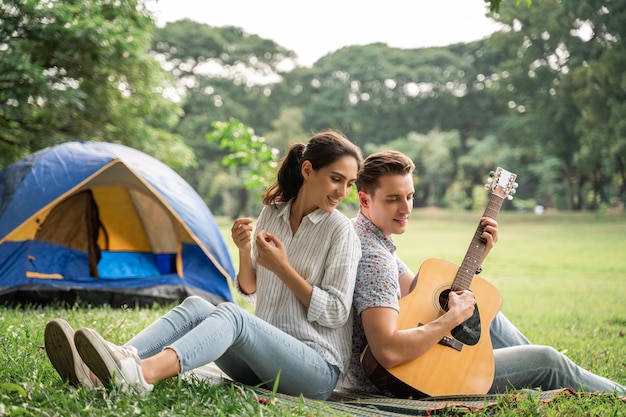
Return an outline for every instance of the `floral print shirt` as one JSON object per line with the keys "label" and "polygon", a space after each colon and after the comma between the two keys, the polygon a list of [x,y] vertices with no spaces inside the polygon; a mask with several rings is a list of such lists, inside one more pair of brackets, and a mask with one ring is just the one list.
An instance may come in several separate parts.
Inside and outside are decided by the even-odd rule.
{"label": "floral print shirt", "polygon": [[362,256],[358,265],[353,302],[354,315],[354,324],[352,342],[352,353],[347,373],[343,376],[338,388],[353,389],[361,391],[378,393],[380,391],[370,381],[365,374],[361,366],[360,357],[367,343],[361,319],[361,313],[368,308],[381,307],[392,308],[399,311],[399,302],[400,294],[399,277],[410,269],[397,257],[395,244],[392,238],[386,236],[361,213],[352,221],[361,243]]}

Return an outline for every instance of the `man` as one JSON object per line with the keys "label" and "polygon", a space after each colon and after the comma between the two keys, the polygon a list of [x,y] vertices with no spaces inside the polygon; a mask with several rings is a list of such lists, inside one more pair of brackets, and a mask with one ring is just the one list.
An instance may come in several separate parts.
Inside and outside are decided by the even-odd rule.
{"label": "man", "polygon": [[[473,315],[476,302],[472,291],[450,291],[447,310],[431,322],[405,329],[399,329],[399,299],[409,293],[415,278],[413,274],[397,256],[392,235],[404,233],[413,207],[414,188],[412,175],[415,167],[411,160],[400,152],[388,151],[374,154],[366,159],[356,181],[361,211],[353,221],[362,245],[362,257],[358,268],[354,299],[354,318],[353,353],[349,369],[339,387],[377,393],[381,390],[368,379],[361,365],[360,357],[367,345],[377,363],[386,369],[412,361],[430,350],[455,328]],[[546,390],[567,387],[580,391],[593,391],[626,393],[626,388],[609,380],[593,374],[579,367],[551,347],[533,345],[500,313],[495,316],[490,330],[495,364],[495,376],[489,392],[503,392],[508,389],[539,388]],[[486,244],[479,266],[496,242],[498,234],[496,221],[487,217],[480,219],[484,230],[481,237]]]}

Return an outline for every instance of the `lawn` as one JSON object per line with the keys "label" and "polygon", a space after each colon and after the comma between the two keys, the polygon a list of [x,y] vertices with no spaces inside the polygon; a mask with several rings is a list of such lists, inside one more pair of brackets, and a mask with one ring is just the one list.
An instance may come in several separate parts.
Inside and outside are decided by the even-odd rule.
{"label": "lawn", "polygon": [[[535,343],[552,345],[589,370],[626,384],[626,255],[626,216],[582,213],[535,216],[531,214],[502,212],[499,216],[500,240],[485,263],[482,277],[496,284],[504,299],[503,312]],[[230,385],[215,386],[206,382],[181,378],[160,383],[149,397],[141,398],[100,390],[91,391],[69,388],[62,383],[47,360],[43,347],[43,331],[46,321],[60,315],[76,326],[89,326],[97,329],[114,342],[122,343],[166,311],[166,307],[114,309],[105,307],[73,306],[67,309],[51,307],[39,308],[24,306],[19,308],[0,307],[0,415],[34,415],[53,416],[88,415],[101,416],[142,415],[158,416],[219,415],[309,416],[325,414],[304,402],[296,406],[276,402],[268,404],[259,401],[251,391]],[[466,252],[481,213],[456,213],[432,210],[415,210],[406,234],[396,237],[400,255],[415,273],[425,258],[441,258],[458,264]],[[567,396],[547,404],[524,401],[516,409],[503,404],[476,415],[542,415],[559,416],[580,415],[625,416],[626,404],[610,397],[595,398]],[[230,240],[230,221],[219,219],[225,238],[236,262],[236,254]]]}

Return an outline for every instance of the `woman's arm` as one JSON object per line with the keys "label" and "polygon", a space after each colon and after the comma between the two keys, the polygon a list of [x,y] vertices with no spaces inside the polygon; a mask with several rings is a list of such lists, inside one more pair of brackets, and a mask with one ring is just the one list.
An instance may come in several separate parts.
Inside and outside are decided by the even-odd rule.
{"label": "woman's arm", "polygon": [[233,241],[239,250],[239,268],[237,278],[240,290],[245,294],[252,294],[256,292],[256,276],[252,259],[252,249],[251,238],[253,229],[252,226],[253,219],[249,218],[240,218],[235,221],[231,229],[231,234]]}
{"label": "woman's arm", "polygon": [[337,328],[342,326],[350,319],[358,264],[361,257],[361,243],[351,222],[347,219],[335,231],[332,236],[327,237],[332,243],[326,255],[324,266],[324,273],[322,281],[314,287],[307,316],[308,320],[330,328]]}

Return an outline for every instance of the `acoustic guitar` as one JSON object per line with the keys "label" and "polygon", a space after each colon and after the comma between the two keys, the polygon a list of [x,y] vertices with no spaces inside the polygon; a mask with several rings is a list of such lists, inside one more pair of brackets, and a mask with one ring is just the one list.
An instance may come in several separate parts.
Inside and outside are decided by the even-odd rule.
{"label": "acoustic guitar", "polygon": [[[376,360],[367,346],[361,357],[361,363],[367,376],[382,391],[390,396],[415,398],[461,394],[485,394],[492,385],[495,368],[489,326],[502,305],[502,299],[497,289],[487,281],[475,275],[485,248],[485,242],[481,237],[484,228],[479,224],[460,267],[441,259],[428,259],[420,266],[413,289],[399,301],[398,329],[405,329],[423,325],[436,319],[447,310],[448,295],[450,291],[470,290],[475,294],[476,306],[473,316],[453,330],[423,355],[409,362],[387,369],[383,368]],[[490,174],[489,183],[484,186],[492,192],[483,216],[495,219],[505,199],[512,199],[517,187],[516,175],[499,167]]]}

